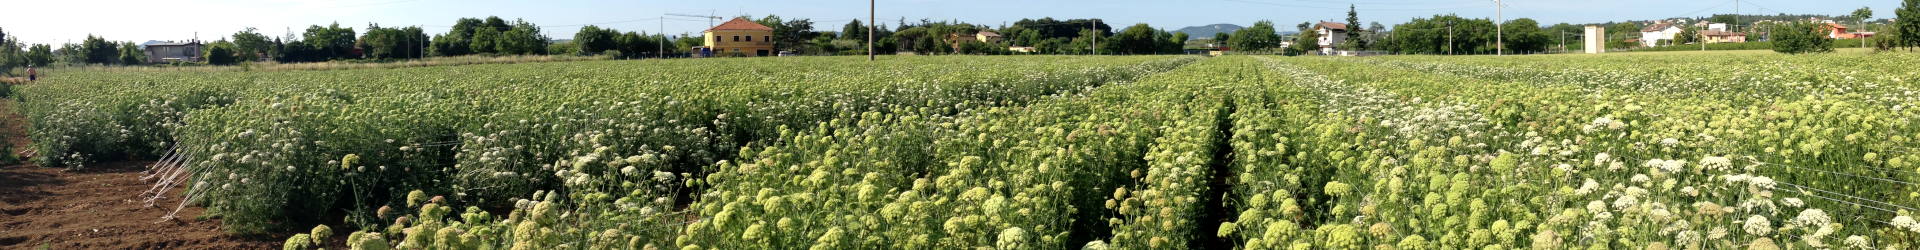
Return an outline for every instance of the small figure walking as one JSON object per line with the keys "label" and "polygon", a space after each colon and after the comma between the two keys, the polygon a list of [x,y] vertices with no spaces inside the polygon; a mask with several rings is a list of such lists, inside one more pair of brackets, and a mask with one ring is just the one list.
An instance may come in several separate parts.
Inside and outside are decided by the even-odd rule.
{"label": "small figure walking", "polygon": [[32,65],[28,65],[27,72],[29,75],[30,82],[34,82],[37,81],[37,74],[33,66]]}

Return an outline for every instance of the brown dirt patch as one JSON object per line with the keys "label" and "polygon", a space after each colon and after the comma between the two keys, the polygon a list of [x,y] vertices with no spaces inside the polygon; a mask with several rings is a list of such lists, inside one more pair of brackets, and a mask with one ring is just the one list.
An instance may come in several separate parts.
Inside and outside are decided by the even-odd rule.
{"label": "brown dirt patch", "polygon": [[[178,205],[179,189],[174,190],[164,199],[149,207],[139,195],[152,186],[139,178],[152,161],[129,161],[92,164],[85,170],[67,170],[63,168],[45,168],[26,163],[0,166],[0,249],[156,249],[278,249],[285,236],[255,237],[233,237],[223,233],[217,220],[199,221],[193,220],[206,209],[190,206],[180,211],[175,220],[159,220]],[[15,153],[26,151],[25,122],[22,117],[12,112],[13,100],[0,100],[0,136],[15,147]]]}
{"label": "brown dirt patch", "polygon": [[[0,167],[0,248],[15,249],[38,249],[43,246],[53,249],[277,249],[277,241],[270,238],[245,238],[229,236],[222,232],[218,221],[194,221],[205,209],[190,206],[182,210],[175,220],[160,221],[178,200],[165,200],[153,207],[148,207],[139,194],[151,186],[140,178],[140,172],[152,162],[118,162],[97,164],[85,170],[68,171],[61,168],[44,168],[27,164]],[[174,190],[172,197],[176,197],[180,191]]]}

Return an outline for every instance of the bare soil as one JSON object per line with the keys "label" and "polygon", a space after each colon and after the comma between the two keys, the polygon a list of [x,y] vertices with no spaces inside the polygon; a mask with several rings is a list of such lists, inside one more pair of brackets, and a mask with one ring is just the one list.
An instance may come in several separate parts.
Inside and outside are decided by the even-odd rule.
{"label": "bare soil", "polygon": [[[83,170],[41,167],[28,163],[0,166],[0,249],[277,249],[285,237],[236,237],[222,233],[218,220],[198,221],[194,219],[204,212],[204,208],[188,206],[177,214],[175,219],[160,220],[178,205],[179,190],[173,190],[168,196],[177,199],[164,199],[150,207],[141,196],[152,184],[141,180],[142,173],[152,161],[126,161],[92,164]],[[5,125],[0,132],[15,149],[16,154],[26,150],[25,123],[22,117],[12,112],[12,100],[0,100],[0,122]]]}

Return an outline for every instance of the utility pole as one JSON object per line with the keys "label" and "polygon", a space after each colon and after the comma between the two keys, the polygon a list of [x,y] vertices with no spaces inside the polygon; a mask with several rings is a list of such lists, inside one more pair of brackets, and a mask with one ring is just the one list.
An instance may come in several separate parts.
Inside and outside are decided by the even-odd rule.
{"label": "utility pole", "polygon": [[[656,55],[664,60],[664,45],[667,41],[664,36],[664,16],[662,16],[659,22],[659,30],[656,31],[661,33],[656,35],[661,36],[657,43],[658,50]],[[712,22],[710,19],[710,23]]]}
{"label": "utility pole", "polygon": [[870,0],[870,15],[868,25],[869,26],[868,33],[869,42],[868,43],[869,61],[876,61],[876,53],[874,44],[875,40],[874,36],[875,32],[876,22],[875,16],[876,0]]}
{"label": "utility pole", "polygon": [[1448,27],[1449,32],[1448,37],[1448,45],[1447,49],[1448,55],[1453,55],[1452,53],[1454,32],[1454,27],[1450,24]]}
{"label": "utility pole", "polygon": [[1501,3],[1501,0],[1492,0],[1495,2],[1497,11],[1496,22],[1496,46],[1497,55],[1504,55],[1504,45],[1503,30],[1502,28],[1504,20],[1503,16],[1504,4]]}

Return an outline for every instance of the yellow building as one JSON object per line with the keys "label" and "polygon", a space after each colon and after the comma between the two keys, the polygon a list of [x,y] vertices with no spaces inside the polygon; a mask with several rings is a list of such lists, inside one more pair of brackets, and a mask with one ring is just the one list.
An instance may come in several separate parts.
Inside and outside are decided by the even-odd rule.
{"label": "yellow building", "polygon": [[997,45],[1002,41],[1002,36],[994,32],[984,31],[971,35],[965,35],[956,33],[948,35],[947,40],[951,43],[954,50],[958,51],[961,45],[967,42],[972,42],[977,41]]}
{"label": "yellow building", "polygon": [[723,57],[737,55],[752,57],[776,55],[771,37],[773,29],[744,18],[736,18],[704,31],[705,41],[705,46],[712,49],[715,56]]}
{"label": "yellow building", "polygon": [[995,32],[985,31],[981,31],[983,32],[978,32],[975,36],[978,41],[986,42],[992,44],[999,44],[1002,40],[1002,36]]}

